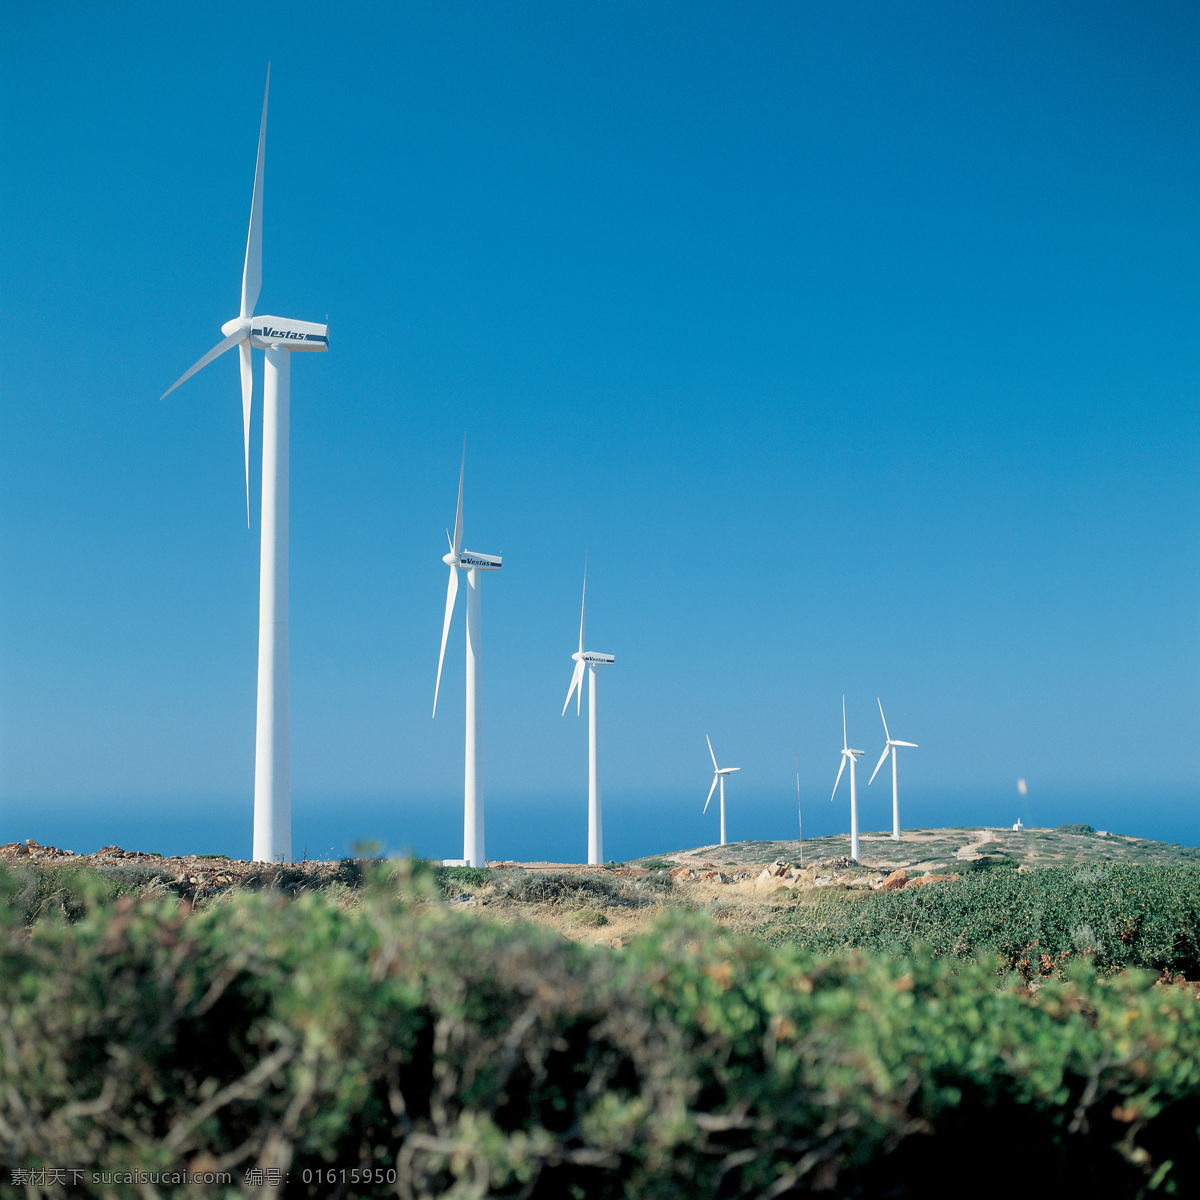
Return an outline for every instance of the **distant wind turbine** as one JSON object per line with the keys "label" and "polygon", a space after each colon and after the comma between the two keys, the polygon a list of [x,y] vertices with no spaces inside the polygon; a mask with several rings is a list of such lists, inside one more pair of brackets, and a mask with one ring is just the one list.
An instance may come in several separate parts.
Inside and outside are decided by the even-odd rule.
{"label": "distant wind turbine", "polygon": [[706,738],[714,766],[714,778],[702,814],[706,812],[714,791],[720,784],[720,844],[725,845],[727,840],[726,833],[725,784],[726,776],[741,769],[736,767],[724,768],[719,768],[708,734]]}
{"label": "distant wind turbine", "polygon": [[868,787],[890,752],[892,757],[893,823],[892,840],[900,840],[896,747],[902,747],[918,748],[917,744],[891,739],[881,705],[881,700],[877,699],[884,726],[886,742],[884,750],[879,761],[868,782]]}
{"label": "distant wind turbine", "polygon": [[247,522],[249,528],[249,437],[253,384],[251,347],[265,349],[260,570],[260,596],[253,841],[253,860],[267,862],[292,862],[291,846],[288,684],[289,389],[291,352],[328,350],[328,325],[254,314],[262,282],[262,219],[269,66],[260,126],[249,230],[244,263],[239,316],[221,326],[224,338],[172,385],[163,398],[227,350],[239,346],[242,395]]}
{"label": "distant wind turbine", "polygon": [[855,862],[859,862],[859,837],[856,788],[856,759],[866,752],[848,748],[846,728],[845,703],[843,695],[842,705],[843,711],[843,742],[842,759],[831,798],[831,804],[848,760],[850,764],[851,835],[851,857]]}
{"label": "distant wind turbine", "polygon": [[464,788],[464,843],[463,860],[466,865],[481,867],[486,865],[484,839],[484,818],[480,766],[479,696],[481,684],[481,630],[480,571],[501,569],[502,557],[463,550],[463,487],[465,468],[465,437],[453,537],[446,531],[451,551],[441,559],[450,569],[433,709],[435,717],[445,652],[458,588],[458,570],[467,571],[468,593],[466,611],[466,716]]}
{"label": "distant wind turbine", "polygon": [[583,673],[586,665],[588,676],[589,706],[589,798],[588,821],[588,865],[596,865],[603,862],[602,820],[598,762],[597,729],[597,687],[596,666],[615,663],[614,655],[585,650],[586,582],[587,570],[585,565],[578,651],[572,655],[575,665],[562,715],[566,713],[572,694],[576,695],[578,716],[581,706]]}

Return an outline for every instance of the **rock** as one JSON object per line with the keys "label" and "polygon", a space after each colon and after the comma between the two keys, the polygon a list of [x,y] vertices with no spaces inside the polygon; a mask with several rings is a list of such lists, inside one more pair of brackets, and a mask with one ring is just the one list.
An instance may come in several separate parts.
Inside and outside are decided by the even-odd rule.
{"label": "rock", "polygon": [[932,874],[927,874],[908,881],[907,886],[923,886],[938,882],[946,882],[957,881],[958,875]]}
{"label": "rock", "polygon": [[39,843],[32,839],[25,839],[25,845],[30,848],[41,848]]}
{"label": "rock", "polygon": [[673,882],[682,882],[693,878],[693,872],[691,868],[687,866],[679,866],[670,871],[669,876]]}
{"label": "rock", "polygon": [[784,880],[772,875],[770,868],[764,868],[755,880],[755,888],[764,890],[770,888],[782,886],[788,886]]}
{"label": "rock", "polygon": [[820,876],[815,879],[814,884],[815,887],[831,886],[836,881],[830,876]]}
{"label": "rock", "polygon": [[882,887],[890,889],[902,889],[908,881],[906,869],[901,868],[891,872],[882,882]]}
{"label": "rock", "polygon": [[783,877],[791,868],[791,864],[781,860],[777,860],[771,866],[766,869],[771,876],[776,877]]}

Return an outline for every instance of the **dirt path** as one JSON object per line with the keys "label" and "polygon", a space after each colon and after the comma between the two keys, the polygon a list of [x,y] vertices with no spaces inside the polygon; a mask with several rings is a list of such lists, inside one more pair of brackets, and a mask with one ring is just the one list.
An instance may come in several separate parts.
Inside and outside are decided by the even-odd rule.
{"label": "dirt path", "polygon": [[985,830],[973,840],[960,847],[955,853],[955,857],[961,861],[971,861],[979,856],[979,847],[994,839],[993,831]]}

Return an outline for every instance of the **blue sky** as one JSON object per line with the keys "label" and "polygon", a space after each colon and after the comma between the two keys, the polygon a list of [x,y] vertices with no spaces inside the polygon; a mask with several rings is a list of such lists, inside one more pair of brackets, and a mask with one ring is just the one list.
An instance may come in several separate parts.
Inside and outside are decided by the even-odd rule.
{"label": "blue sky", "polygon": [[462,610],[452,634],[438,720],[429,720],[460,444],[467,432],[466,546],[506,558],[483,586],[485,789],[508,805],[583,802],[587,721],[559,716],[571,673],[584,551],[589,553],[589,641],[618,658],[602,679],[605,797],[690,797],[708,790],[707,732],[748,796],[789,795],[798,752],[803,788],[823,801],[837,768],[843,692],[853,743],[879,755],[878,694],[898,736],[920,743],[904,764],[909,793],[960,796],[963,821],[988,819],[979,800],[1029,778],[1032,791],[1198,792],[1200,464],[1196,415],[1200,12],[1180,4],[447,3],[291,7],[269,15],[233,5],[20,5],[7,14],[0,88],[0,277],[7,329],[0,392],[0,837],[41,805],[234,802],[252,793],[258,539],[245,528],[236,359],[225,357],[160,404],[158,397],[236,315],[263,80],[271,59],[261,312],[330,322],[331,353],[297,360],[292,375],[291,686],[294,795],[455,808],[462,784]]}

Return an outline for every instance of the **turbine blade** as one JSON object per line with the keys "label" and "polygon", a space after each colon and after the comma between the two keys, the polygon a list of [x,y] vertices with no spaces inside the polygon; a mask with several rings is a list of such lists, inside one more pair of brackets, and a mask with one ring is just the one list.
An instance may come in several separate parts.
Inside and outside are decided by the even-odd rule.
{"label": "turbine blade", "polygon": [[890,742],[891,741],[890,736],[886,722],[886,718],[884,716],[880,699],[877,696],[877,704],[878,704],[885,730],[885,739]]}
{"label": "turbine blade", "polygon": [[465,469],[465,435],[464,440],[462,456],[454,532],[451,546],[453,553],[457,556],[461,551],[463,532],[463,484]]}
{"label": "turbine blade", "polygon": [[903,741],[893,740],[891,744],[894,746],[902,746],[914,748],[918,748],[918,745],[914,743],[910,743]]}
{"label": "turbine blade", "polygon": [[253,383],[251,347],[248,340],[241,343],[240,350],[240,365],[243,411],[245,479],[246,498],[247,526],[250,527],[249,484],[249,446]]}
{"label": "turbine blade", "polygon": [[232,333],[206,354],[197,362],[174,383],[167,390],[160,399],[164,399],[173,391],[216,358],[239,343],[247,340],[249,336],[249,331],[245,329],[239,329]]}
{"label": "turbine blade", "polygon": [[842,755],[841,761],[833,792],[831,795],[831,803],[834,798],[844,770],[846,762],[846,756]]}
{"label": "turbine blade", "polygon": [[719,767],[715,758],[715,754],[711,745],[711,741],[706,734],[706,740],[714,766],[714,770],[719,771]]}
{"label": "turbine blade", "polygon": [[451,564],[447,595],[443,632],[442,636],[432,716],[436,717],[436,708],[445,653],[454,607],[458,586],[458,568]]}
{"label": "turbine blade", "polygon": [[585,624],[586,602],[586,583],[587,569],[586,552],[585,555],[585,569],[583,579],[583,586],[581,610],[581,618],[579,638],[579,653],[583,654],[585,643]]}
{"label": "turbine blade", "polygon": [[702,816],[706,813],[708,805],[717,786],[719,778],[720,777],[714,773],[714,778],[702,812]]}
{"label": "turbine blade", "polygon": [[868,782],[868,787],[878,772],[878,771],[882,766],[886,759],[891,748],[891,743],[888,743],[885,747],[882,755]]}
{"label": "turbine blade", "polygon": [[569,691],[561,714],[564,715],[569,705],[569,701],[578,689],[577,714],[579,714],[582,694],[582,684],[584,665],[582,661],[577,661],[572,676]]}
{"label": "turbine blade", "polygon": [[261,287],[262,277],[262,214],[265,159],[265,138],[270,69],[269,63],[261,118],[249,230],[244,265],[241,299],[240,316],[245,318],[253,315]]}
{"label": "turbine blade", "polygon": [[843,744],[843,748],[847,750],[848,746],[846,727],[846,722],[845,701],[843,695],[842,699],[843,719],[843,733],[844,737]]}

